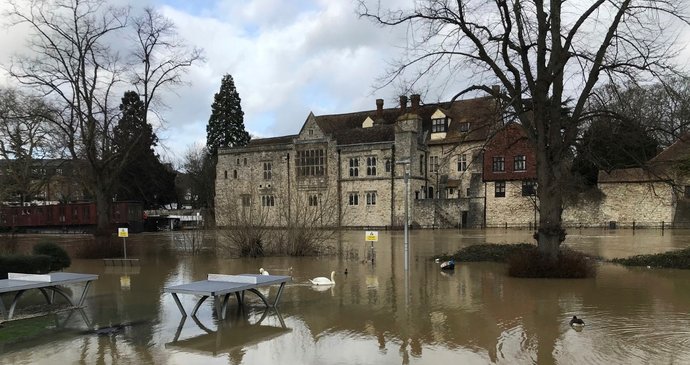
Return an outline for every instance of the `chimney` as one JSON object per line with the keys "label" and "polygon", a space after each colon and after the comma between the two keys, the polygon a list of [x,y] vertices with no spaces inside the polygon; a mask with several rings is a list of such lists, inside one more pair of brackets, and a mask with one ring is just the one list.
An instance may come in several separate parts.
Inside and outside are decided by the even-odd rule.
{"label": "chimney", "polygon": [[382,99],[376,99],[376,108],[377,106],[376,113],[376,117],[377,119],[381,119],[383,114],[383,110],[384,100]]}
{"label": "chimney", "polygon": [[420,105],[420,95],[418,94],[412,94],[411,97],[411,111],[414,113],[416,113]]}
{"label": "chimney", "polygon": [[407,96],[403,95],[401,95],[400,98],[400,105],[401,113],[404,114],[406,113],[407,103],[408,99]]}

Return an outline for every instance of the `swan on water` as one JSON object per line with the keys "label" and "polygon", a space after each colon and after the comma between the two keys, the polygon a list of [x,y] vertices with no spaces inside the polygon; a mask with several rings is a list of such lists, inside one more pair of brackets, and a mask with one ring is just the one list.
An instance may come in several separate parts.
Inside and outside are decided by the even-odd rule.
{"label": "swan on water", "polygon": [[332,271],[330,281],[328,278],[324,277],[319,277],[312,279],[308,280],[310,281],[312,285],[334,285],[335,283],[334,279],[335,273],[335,271]]}

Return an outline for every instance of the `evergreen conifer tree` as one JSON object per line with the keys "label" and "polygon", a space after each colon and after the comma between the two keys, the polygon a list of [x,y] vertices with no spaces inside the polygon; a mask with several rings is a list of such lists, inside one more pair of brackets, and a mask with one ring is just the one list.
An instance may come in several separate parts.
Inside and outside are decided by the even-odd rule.
{"label": "evergreen conifer tree", "polygon": [[244,126],[243,119],[244,114],[241,108],[241,100],[235,86],[232,76],[228,74],[223,76],[219,92],[215,94],[212,106],[212,112],[207,127],[207,148],[210,154],[215,157],[219,148],[226,147],[244,146],[249,142],[250,137]]}

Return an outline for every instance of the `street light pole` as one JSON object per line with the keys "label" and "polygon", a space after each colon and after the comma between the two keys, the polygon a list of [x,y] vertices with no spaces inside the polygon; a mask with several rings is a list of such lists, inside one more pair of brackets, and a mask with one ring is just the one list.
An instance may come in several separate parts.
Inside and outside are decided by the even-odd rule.
{"label": "street light pole", "polygon": [[410,165],[410,159],[409,158],[396,162],[399,164],[404,166],[404,179],[405,189],[404,212],[405,217],[404,222],[404,269],[406,273],[409,269],[409,204],[409,177],[410,173],[409,169]]}

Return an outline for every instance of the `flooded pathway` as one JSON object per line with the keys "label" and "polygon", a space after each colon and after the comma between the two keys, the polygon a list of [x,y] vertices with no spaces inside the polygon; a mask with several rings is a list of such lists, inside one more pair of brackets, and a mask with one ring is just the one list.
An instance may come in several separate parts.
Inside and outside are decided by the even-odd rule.
{"label": "flooded pathway", "polygon": [[[18,342],[0,342],[0,363],[5,364],[386,364],[494,363],[511,364],[607,364],[690,363],[690,271],[632,268],[601,263],[597,278],[580,280],[518,279],[507,277],[502,263],[460,263],[452,273],[441,272],[431,258],[437,253],[452,252],[469,244],[531,242],[530,231],[474,230],[412,231],[410,273],[403,272],[403,232],[382,232],[375,246],[376,264],[362,262],[370,245],[364,242],[364,232],[344,232],[342,247],[346,255],[315,258],[274,257],[261,259],[230,259],[206,255],[181,255],[176,249],[175,233],[130,235],[128,253],[141,259],[141,268],[106,268],[100,260],[74,259],[69,271],[99,274],[86,299],[85,317],[65,312],[42,319],[50,322],[42,335]],[[162,292],[165,286],[204,279],[207,273],[257,273],[260,267],[276,275],[292,273],[294,280],[284,291],[279,310],[265,310],[252,295],[249,308],[240,311],[233,299],[226,319],[219,321],[209,300],[200,308],[197,322],[190,318],[183,320],[171,296]],[[566,243],[569,247],[608,258],[658,252],[690,246],[690,231],[637,231],[571,230]],[[311,287],[307,279],[327,275],[336,270],[335,287]],[[583,331],[574,331],[567,322],[575,314],[587,322]],[[88,244],[89,237],[55,237],[79,245]],[[193,296],[181,296],[185,308],[191,308],[196,300]],[[28,303],[41,301],[40,294],[24,298]],[[23,237],[25,245],[46,237]],[[270,288],[266,294],[274,294],[277,288]],[[92,328],[108,328],[99,333]]]}

